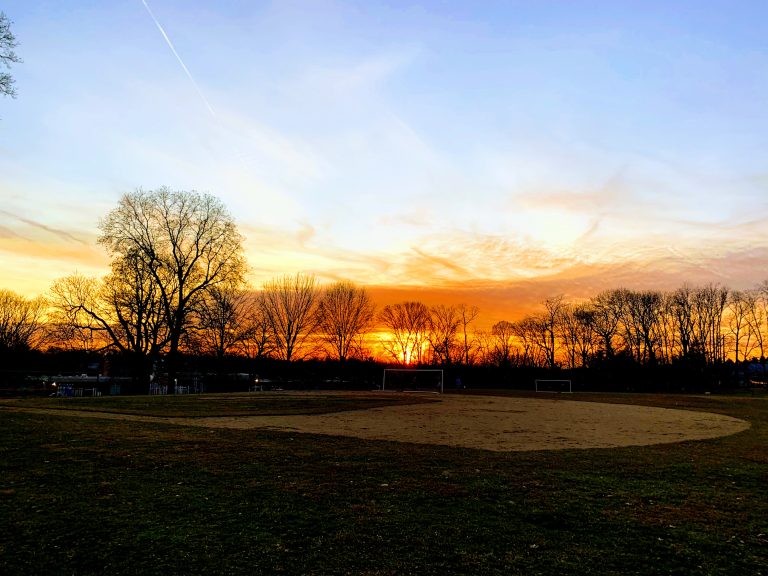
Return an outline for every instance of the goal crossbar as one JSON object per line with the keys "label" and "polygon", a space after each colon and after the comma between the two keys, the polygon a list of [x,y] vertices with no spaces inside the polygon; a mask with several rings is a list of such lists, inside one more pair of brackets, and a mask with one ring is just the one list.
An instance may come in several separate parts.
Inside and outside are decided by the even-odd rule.
{"label": "goal crossbar", "polygon": [[388,368],[384,369],[381,390],[387,390],[387,372],[424,373],[432,373],[439,374],[439,385],[438,389],[440,393],[443,393],[444,385],[444,371],[441,369],[401,369]]}

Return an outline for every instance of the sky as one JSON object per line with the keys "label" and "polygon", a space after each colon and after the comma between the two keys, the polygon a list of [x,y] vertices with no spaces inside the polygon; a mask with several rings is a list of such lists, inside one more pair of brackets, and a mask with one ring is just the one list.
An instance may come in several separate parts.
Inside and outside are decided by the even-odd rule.
{"label": "sky", "polygon": [[12,22],[22,63],[12,66],[18,98],[0,98],[0,286],[27,295],[45,294],[55,279],[76,272],[96,276],[106,273],[108,258],[97,242],[99,221],[127,191],[161,187],[212,192],[226,203],[243,234],[253,285],[285,273],[311,272],[324,282],[345,278],[369,287],[381,302],[410,299],[478,305],[489,320],[513,320],[548,297],[585,298],[610,287],[665,288],[713,282],[744,289],[768,279],[768,162],[768,3],[761,1],[554,1],[390,2],[362,1],[6,0],[0,8]]}

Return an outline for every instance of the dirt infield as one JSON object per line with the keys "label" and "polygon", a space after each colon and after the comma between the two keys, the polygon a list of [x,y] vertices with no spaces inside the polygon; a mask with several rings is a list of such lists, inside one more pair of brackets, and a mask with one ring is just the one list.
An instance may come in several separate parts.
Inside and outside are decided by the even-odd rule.
{"label": "dirt infield", "polygon": [[317,415],[261,416],[186,418],[165,418],[73,411],[67,413],[84,417],[111,418],[217,428],[264,429],[415,443],[456,446],[497,451],[517,451],[580,448],[601,448],[668,443],[713,438],[737,433],[750,427],[747,422],[723,415],[685,410],[550,399],[513,398],[484,396],[454,396],[446,395],[431,403],[377,408]]}
{"label": "dirt infield", "polygon": [[[498,451],[517,451],[551,449],[614,447],[666,443],[713,438],[742,431],[750,427],[747,422],[731,417],[710,413],[647,407],[547,399],[532,399],[479,396],[442,396],[438,402],[405,406],[395,406],[322,415],[211,419],[205,425],[238,428],[261,428],[372,439],[466,447]],[[202,422],[188,422],[199,426]]]}

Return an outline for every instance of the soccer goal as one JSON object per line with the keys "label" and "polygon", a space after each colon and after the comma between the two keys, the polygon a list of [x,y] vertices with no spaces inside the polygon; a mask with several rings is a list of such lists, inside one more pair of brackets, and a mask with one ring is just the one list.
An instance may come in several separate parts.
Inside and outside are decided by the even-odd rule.
{"label": "soccer goal", "polygon": [[381,390],[400,391],[443,392],[443,369],[384,369]]}
{"label": "soccer goal", "polygon": [[535,379],[535,392],[571,393],[572,393],[572,384],[571,380],[565,379]]}

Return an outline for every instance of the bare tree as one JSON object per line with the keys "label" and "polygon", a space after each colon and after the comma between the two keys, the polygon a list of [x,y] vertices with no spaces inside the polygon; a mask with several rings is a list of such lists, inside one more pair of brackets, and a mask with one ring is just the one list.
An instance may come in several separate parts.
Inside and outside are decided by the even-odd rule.
{"label": "bare tree", "polygon": [[454,306],[447,306],[441,304],[430,308],[427,338],[433,353],[433,361],[441,365],[449,365],[453,361],[459,359],[460,351],[456,337],[461,321],[458,308]]}
{"label": "bare tree", "polygon": [[263,292],[248,292],[247,297],[246,313],[244,319],[245,325],[244,336],[238,344],[239,351],[247,357],[253,360],[258,360],[269,357],[275,352],[275,345],[270,324],[266,314],[263,302]]}
{"label": "bare tree", "polygon": [[512,334],[517,347],[517,358],[519,366],[530,366],[534,365],[534,355],[533,350],[535,345],[531,337],[530,327],[531,323],[531,317],[527,316],[522,319],[512,323],[511,328]]}
{"label": "bare tree", "polygon": [[153,191],[138,190],[123,196],[116,207],[100,223],[101,236],[98,241],[106,247],[114,261],[134,258],[140,260],[152,277],[158,289],[169,337],[169,377],[174,378],[179,345],[192,313],[206,290],[213,286],[224,283],[237,284],[242,278],[245,266],[242,250],[242,239],[231,216],[219,199],[211,195],[190,191],[175,191],[164,187]]}
{"label": "bare tree", "polygon": [[614,356],[614,339],[618,333],[621,316],[623,291],[620,290],[602,291],[590,301],[594,313],[592,327],[595,333],[601,341],[603,351],[608,359]]}
{"label": "bare tree", "polygon": [[134,252],[126,257],[114,261],[112,265],[112,273],[104,279],[100,293],[101,298],[114,318],[119,336],[114,342],[125,341],[125,349],[150,356],[156,356],[167,344],[170,336],[167,322],[164,316],[160,289],[146,261]]}
{"label": "bare tree", "polygon": [[[4,13],[0,12],[0,63],[10,70],[11,63],[21,63],[22,61],[14,51],[18,44],[14,35],[10,29],[11,22]],[[14,86],[14,78],[7,72],[0,72],[0,95],[15,97],[16,93]]]}
{"label": "bare tree", "polygon": [[51,288],[53,317],[55,324],[59,326],[59,334],[76,338],[90,349],[112,348],[133,356],[133,365],[136,375],[142,379],[146,379],[151,369],[151,363],[167,345],[169,336],[159,289],[144,260],[134,255],[112,262],[112,272],[101,281],[76,274],[57,280]]}
{"label": "bare tree", "polygon": [[566,364],[568,368],[576,368],[579,356],[577,351],[579,338],[578,334],[579,330],[579,325],[574,313],[572,304],[565,304],[561,312],[559,320],[559,339],[565,354]]}
{"label": "bare tree", "polygon": [[0,353],[14,353],[28,350],[36,347],[42,334],[42,328],[46,307],[46,301],[42,298],[28,299],[8,290],[0,289]]}
{"label": "bare tree", "polygon": [[396,362],[408,364],[421,362],[424,344],[429,324],[429,310],[424,303],[413,301],[384,306],[379,316],[379,320],[389,330],[391,338],[383,342],[384,346]]}
{"label": "bare tree", "polygon": [[485,366],[493,365],[495,361],[493,355],[493,344],[494,336],[488,331],[477,331],[474,335],[474,350],[475,357],[473,361]]}
{"label": "bare tree", "polygon": [[714,284],[710,284],[695,290],[693,300],[696,313],[696,327],[698,339],[701,343],[706,360],[710,362],[718,362],[724,360],[724,350],[722,329],[723,325],[723,315],[728,298],[728,289]]}
{"label": "bare tree", "polygon": [[671,313],[674,317],[681,358],[688,358],[693,349],[696,345],[695,338],[695,328],[696,324],[693,298],[694,290],[686,284],[672,293],[671,300]]}
{"label": "bare tree", "polygon": [[496,323],[492,326],[491,333],[493,337],[492,352],[492,357],[498,366],[509,366],[512,362],[514,346],[515,328],[513,323],[503,320]]}
{"label": "bare tree", "polygon": [[554,368],[556,364],[557,336],[562,314],[565,306],[562,294],[545,300],[545,311],[540,317],[543,334],[544,337],[542,341],[544,351],[545,351],[547,362],[549,368]]}
{"label": "bare tree", "polygon": [[469,337],[469,326],[477,317],[479,313],[479,308],[462,303],[458,308],[462,340],[462,356],[461,361],[466,365],[470,365],[473,361],[474,350],[476,343]]}
{"label": "bare tree", "polygon": [[750,335],[749,326],[747,320],[750,304],[750,300],[745,292],[739,291],[732,291],[727,303],[728,317],[728,327],[733,338],[734,354],[734,359],[738,363],[744,354],[744,340],[747,340],[746,346],[749,346]]}
{"label": "bare tree", "polygon": [[226,284],[212,286],[207,290],[199,302],[194,313],[196,322],[193,329],[189,331],[193,348],[205,354],[213,354],[220,361],[229,353],[235,350],[248,335],[248,318],[252,301],[246,289]]}
{"label": "bare tree", "polygon": [[543,314],[527,315],[512,325],[516,343],[519,347],[518,356],[518,364],[525,366],[545,367],[550,365],[550,334],[546,320]]}
{"label": "bare tree", "polygon": [[746,320],[748,328],[748,332],[753,339],[745,343],[744,355],[745,359],[756,356],[762,359],[765,357],[765,336],[764,327],[766,320],[766,293],[762,286],[756,290],[750,291],[746,293],[747,307],[747,313]]}
{"label": "bare tree", "polygon": [[100,285],[99,280],[76,274],[55,281],[51,289],[51,311],[48,325],[49,337],[52,346],[63,349],[74,350],[99,351],[112,346],[114,335],[107,333],[107,327],[101,319],[107,315],[105,311],[96,309],[103,305],[100,301]]}
{"label": "bare tree", "polygon": [[657,291],[625,291],[623,322],[625,333],[625,337],[638,362],[656,363],[657,358],[658,334],[658,326],[663,300],[662,293]]}
{"label": "bare tree", "polygon": [[280,358],[288,361],[295,359],[317,327],[316,307],[318,303],[319,293],[314,276],[300,274],[293,276],[284,276],[272,280],[264,284],[262,292],[261,303],[264,315],[269,325],[276,352]]}
{"label": "bare tree", "polygon": [[657,325],[659,345],[659,359],[665,363],[670,363],[676,356],[678,349],[678,339],[674,309],[674,294],[670,292],[664,292],[662,296],[659,321]]}
{"label": "bare tree", "polygon": [[318,326],[323,338],[335,357],[343,362],[349,357],[359,336],[367,332],[372,326],[375,316],[375,307],[370,296],[365,288],[357,287],[353,283],[341,281],[326,287],[322,294],[318,308]]}
{"label": "bare tree", "polygon": [[561,340],[565,349],[567,361],[570,368],[587,366],[589,359],[594,353],[597,342],[597,335],[594,329],[596,312],[590,304],[573,305],[567,303],[563,308],[560,318],[560,330]]}

